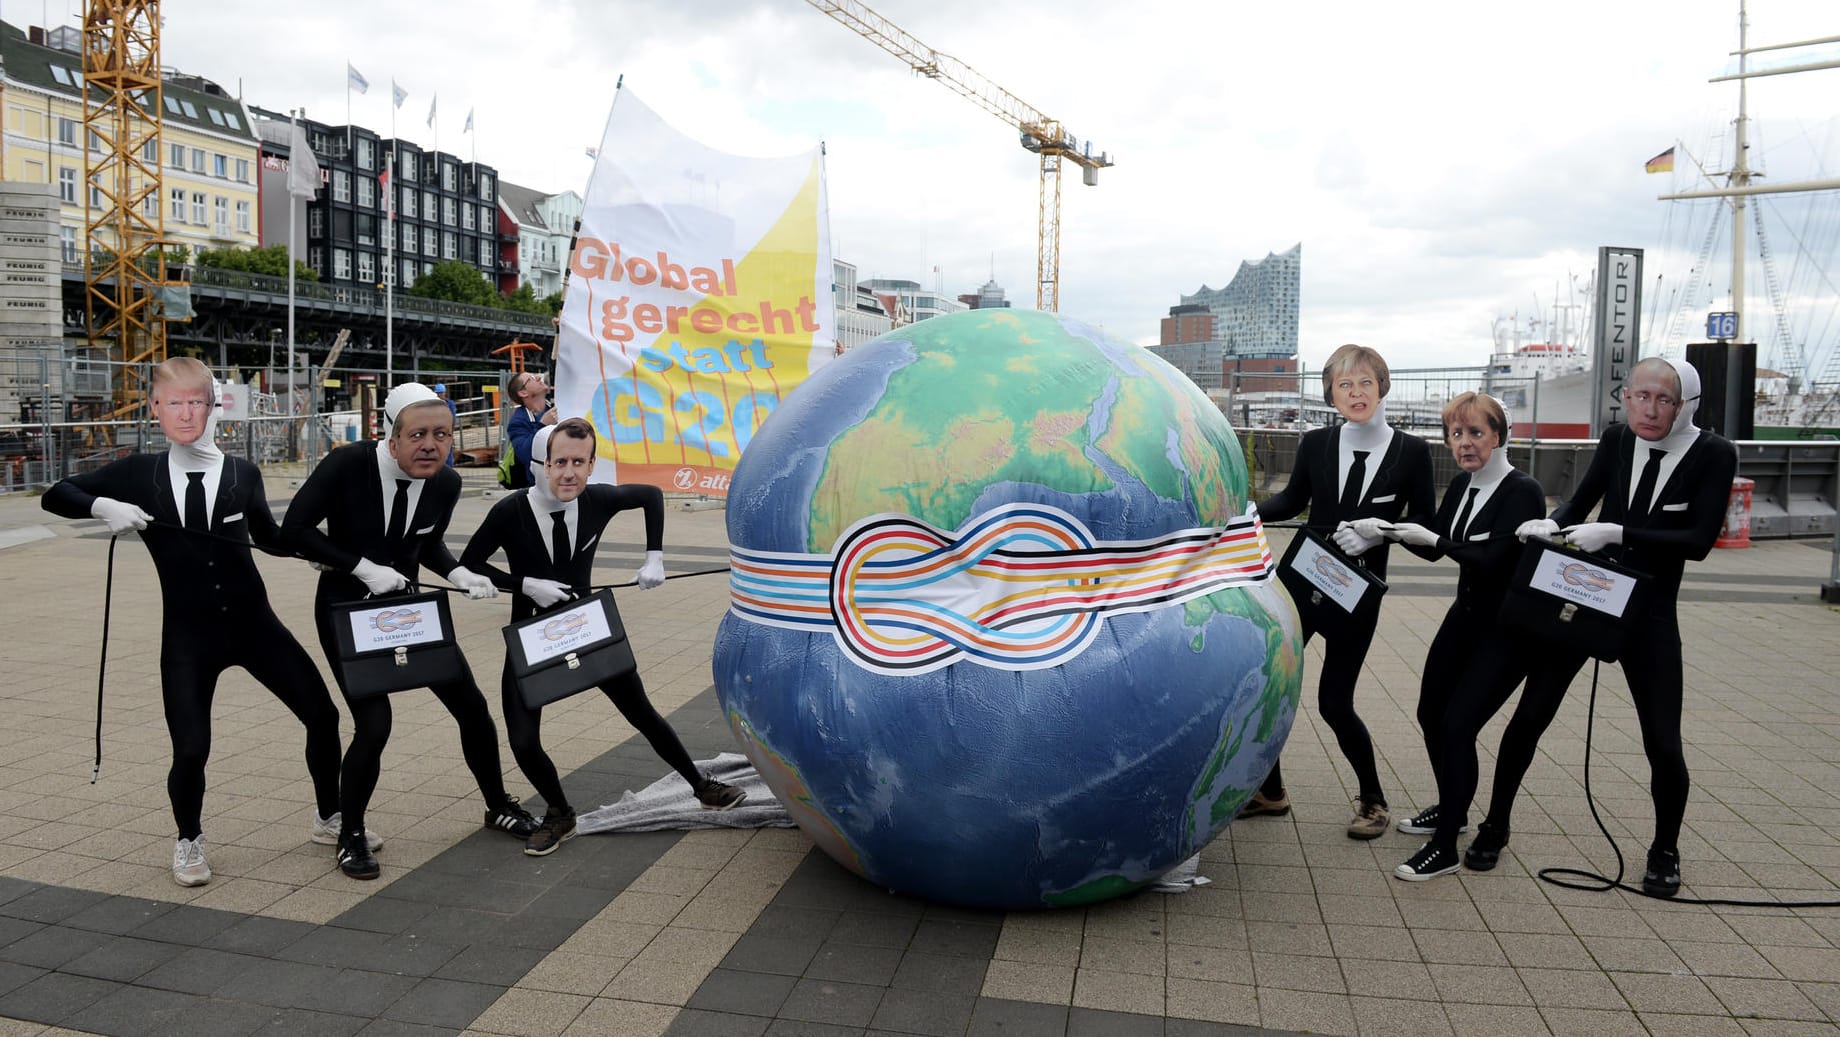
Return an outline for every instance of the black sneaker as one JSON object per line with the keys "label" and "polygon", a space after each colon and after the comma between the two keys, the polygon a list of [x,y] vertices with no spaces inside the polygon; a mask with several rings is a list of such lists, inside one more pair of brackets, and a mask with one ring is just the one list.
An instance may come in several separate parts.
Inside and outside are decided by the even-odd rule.
{"label": "black sneaker", "polygon": [[572,838],[577,834],[576,817],[573,811],[563,814],[551,811],[546,813],[539,827],[528,837],[524,852],[531,856],[546,856],[559,848],[562,842]]}
{"label": "black sneaker", "polygon": [[519,839],[527,839],[536,832],[539,826],[534,817],[526,810],[521,807],[517,798],[507,796],[504,805],[486,810],[484,817],[484,826],[501,830]]}
{"label": "black sneaker", "polygon": [[360,833],[340,833],[336,858],[340,870],[348,877],[361,880],[374,880],[380,876],[380,866],[364,835]]}
{"label": "black sneaker", "polygon": [[1478,827],[1476,835],[1464,852],[1463,864],[1468,868],[1477,871],[1487,871],[1496,867],[1502,851],[1510,840],[1507,829],[1498,829],[1485,820]]}
{"label": "black sneaker", "polygon": [[1670,898],[1677,894],[1681,883],[1679,851],[1650,849],[1646,871],[1642,881],[1642,890],[1650,896]]}
{"label": "black sneaker", "polygon": [[[1439,804],[1433,804],[1410,818],[1402,818],[1396,822],[1396,827],[1399,832],[1407,834],[1426,835],[1435,834],[1442,818]],[[1466,824],[1459,829],[1459,833],[1467,833],[1472,829]]]}
{"label": "black sneaker", "polygon": [[1459,861],[1454,849],[1434,843],[1428,843],[1409,859],[1395,868],[1395,877],[1408,881],[1424,881],[1444,875],[1451,874],[1459,870]]}
{"label": "black sneaker", "polygon": [[694,795],[704,809],[711,810],[726,810],[740,805],[746,799],[747,793],[741,788],[723,783],[712,778],[705,777],[695,790]]}

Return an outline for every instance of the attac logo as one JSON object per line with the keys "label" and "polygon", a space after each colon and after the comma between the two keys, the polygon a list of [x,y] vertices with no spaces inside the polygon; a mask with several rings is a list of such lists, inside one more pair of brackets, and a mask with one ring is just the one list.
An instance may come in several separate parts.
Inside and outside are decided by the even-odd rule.
{"label": "attac logo", "polygon": [[548,641],[558,641],[579,631],[588,621],[582,612],[573,612],[564,616],[549,620],[542,626],[542,636]]}
{"label": "attac logo", "polygon": [[1579,562],[1572,562],[1565,565],[1560,571],[1560,576],[1568,585],[1581,587],[1601,592],[1610,590],[1616,582],[1609,574]]}
{"label": "attac logo", "polygon": [[1353,577],[1339,562],[1325,554],[1317,556],[1314,566],[1318,574],[1342,587],[1347,587],[1352,585],[1354,581]]}
{"label": "attac logo", "polygon": [[414,628],[422,621],[422,615],[419,609],[409,608],[387,609],[371,616],[371,626],[380,632],[391,633]]}
{"label": "attac logo", "polygon": [[695,487],[697,476],[696,469],[685,467],[677,470],[674,474],[672,481],[674,486],[680,490],[690,490]]}

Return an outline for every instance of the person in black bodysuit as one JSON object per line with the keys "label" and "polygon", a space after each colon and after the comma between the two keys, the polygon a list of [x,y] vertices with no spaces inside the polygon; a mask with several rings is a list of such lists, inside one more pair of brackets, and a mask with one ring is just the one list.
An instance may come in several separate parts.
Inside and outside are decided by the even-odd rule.
{"label": "person in black bodysuit", "polygon": [[205,773],[211,745],[211,707],[219,675],[241,665],[306,726],[306,761],[318,805],[309,838],[322,844],[335,841],[339,826],[339,716],[316,665],[272,610],[248,543],[285,556],[284,539],[269,510],[260,471],[246,459],[223,455],[213,442],[216,396],[210,370],[194,358],[174,357],[156,366],[152,374],[151,409],[170,445],[167,453],[135,453],[95,471],[63,479],[44,494],[42,507],[66,518],[101,518],[115,535],[138,529],[159,574],[163,605],[160,664],[162,697],[173,754],[167,785],[178,834],[172,863],[175,882],[197,887],[211,878],[202,831]]}
{"label": "person in black bodysuit", "polygon": [[[1429,521],[1435,506],[1429,450],[1422,439],[1394,432],[1384,419],[1384,400],[1391,383],[1385,360],[1371,348],[1350,344],[1337,348],[1323,369],[1324,397],[1347,421],[1341,426],[1313,429],[1302,436],[1293,472],[1284,490],[1256,506],[1266,523],[1294,518],[1309,509],[1309,528],[1332,537],[1337,550],[1384,579],[1388,552],[1380,528],[1402,518],[1416,522]],[[1371,625],[1325,642],[1317,706],[1354,771],[1360,789],[1346,833],[1352,838],[1373,839],[1386,831],[1389,820],[1370,735],[1354,709],[1354,692],[1375,628]],[[1291,810],[1279,767],[1276,763],[1260,789],[1246,804],[1241,816],[1282,815]],[[1315,632],[1306,620],[1303,627],[1306,640]]]}
{"label": "person in black bodysuit", "polygon": [[[1686,562],[1703,560],[1713,548],[1724,520],[1738,459],[1733,443],[1692,423],[1700,395],[1699,373],[1683,361],[1650,356],[1634,365],[1620,395],[1628,421],[1607,426],[1575,495],[1545,519],[1529,520],[1518,535],[1558,536],[1588,552],[1600,552],[1649,577],[1647,608],[1636,616],[1621,661],[1650,765],[1655,825],[1642,887],[1653,896],[1672,897],[1681,884],[1678,842],[1690,786],[1680,728],[1684,694],[1684,669],[1676,603]],[[1488,817],[1475,842],[1487,835],[1505,845],[1512,802],[1540,737],[1556,713],[1567,687],[1587,657],[1561,650],[1553,653],[1558,676],[1543,690],[1530,684],[1504,734]],[[1597,508],[1596,521],[1584,521]]]}
{"label": "person in black bodysuit", "polygon": [[[314,605],[320,641],[329,660],[337,659],[338,645],[330,606],[403,589],[424,564],[474,599],[497,595],[491,581],[459,565],[442,541],[462,486],[460,476],[444,465],[452,435],[452,413],[425,385],[406,383],[392,390],[385,402],[386,439],[337,447],[318,465],[290,504],[282,528],[301,555],[322,567]],[[392,727],[389,695],[356,698],[346,695],[356,729],[342,767],[342,829],[338,839],[340,869],[355,879],[375,879],[381,871],[364,835],[365,812],[378,780],[381,756]],[[463,754],[486,803],[485,825],[525,839],[536,829],[535,821],[504,788],[496,729],[481,691],[468,671],[459,679],[430,688],[459,725]]]}
{"label": "person in black bodysuit", "polygon": [[[592,584],[593,551],[607,523],[620,511],[639,507],[645,514],[646,560],[636,579],[641,589],[653,589],[664,581],[662,546],[664,516],[662,492],[652,486],[589,484],[596,457],[596,434],[590,423],[576,416],[536,431],[531,443],[530,486],[497,500],[462,554],[462,566],[489,576],[498,587],[513,594],[512,622],[561,607]],[[526,840],[526,854],[546,856],[575,834],[575,812],[564,794],[556,768],[541,744],[541,710],[530,708],[521,700],[509,658],[502,676],[502,707],[513,755],[548,806],[540,827]],[[622,715],[691,786],[698,801],[709,810],[737,806],[746,796],[742,790],[700,774],[674,731],[647,699],[642,681],[635,673],[600,687]],[[502,548],[509,572],[492,566],[491,559]]]}
{"label": "person in black bodysuit", "polygon": [[1386,530],[1387,538],[1402,541],[1411,552],[1432,560],[1448,556],[1460,565],[1457,595],[1426,652],[1417,712],[1437,786],[1438,801],[1415,815],[1397,822],[1400,832],[1433,836],[1424,848],[1394,870],[1397,877],[1417,882],[1457,871],[1456,839],[1467,827],[1467,811],[1478,781],[1477,736],[1542,655],[1537,646],[1503,631],[1498,617],[1521,554],[1515,530],[1544,510],[1544,493],[1536,480],[1510,466],[1506,445],[1509,432],[1507,414],[1494,398],[1471,392],[1454,397],[1441,413],[1448,444],[1461,472],[1451,483],[1432,525],[1396,524]]}

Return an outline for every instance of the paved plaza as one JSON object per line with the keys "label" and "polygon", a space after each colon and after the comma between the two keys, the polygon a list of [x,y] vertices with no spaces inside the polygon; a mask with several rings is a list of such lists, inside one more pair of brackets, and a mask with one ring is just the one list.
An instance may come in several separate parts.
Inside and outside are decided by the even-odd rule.
{"label": "paved plaza", "polygon": [[[353,882],[308,835],[313,806],[298,723],[239,670],[218,686],[204,830],[215,879],[184,889],[170,879],[173,827],[164,784],[169,752],[158,692],[159,597],[148,555],[130,536],[117,544],[100,777],[91,783],[107,534],[100,522],[55,519],[30,496],[0,496],[0,1034],[697,1035],[957,1035],[1472,1034],[1832,1034],[1840,1030],[1840,909],[1711,907],[1557,888],[1533,876],[1545,866],[1615,869],[1584,793],[1589,667],[1574,687],[1529,776],[1500,868],[1414,884],[1390,876],[1421,840],[1393,832],[1368,844],[1344,836],[1353,780],[1313,706],[1318,648],[1310,648],[1304,704],[1283,759],[1294,813],[1236,822],[1202,854],[1208,885],[1180,895],[1144,894],[1090,908],[1007,914],[961,910],[890,895],[840,869],[795,829],[581,836],[544,859],[480,825],[482,809],[450,719],[428,693],[401,694],[368,825],[384,837],[381,881]],[[1688,571],[1680,609],[1688,668],[1684,728],[1694,785],[1682,840],[1684,896],[1771,900],[1840,899],[1840,613],[1818,601],[1832,543],[1796,540],[1721,551]],[[1395,553],[1393,583],[1356,701],[1377,742],[1385,789],[1396,814],[1427,805],[1435,793],[1413,711],[1425,649],[1455,589],[1454,569]],[[728,600],[725,577],[700,575],[620,598],[649,692],[698,759],[733,748],[710,685],[711,640]],[[603,697],[581,695],[545,711],[545,741],[578,804],[608,803],[667,772]],[[1651,817],[1640,738],[1619,669],[1606,667],[1599,688],[1590,775],[1596,805],[1639,881]],[[667,519],[666,568],[679,575],[726,565],[723,510],[672,503]],[[496,716],[507,602],[455,599],[453,617]],[[304,563],[257,556],[277,612],[321,663],[310,614],[314,575]],[[643,558],[640,518],[625,514],[609,527],[596,578],[628,580]],[[473,473],[448,535],[456,553],[490,506],[481,473]],[[271,470],[268,496],[279,517],[298,480]],[[1504,719],[1483,735],[1484,796]],[[510,790],[529,799],[531,787],[500,748]]]}

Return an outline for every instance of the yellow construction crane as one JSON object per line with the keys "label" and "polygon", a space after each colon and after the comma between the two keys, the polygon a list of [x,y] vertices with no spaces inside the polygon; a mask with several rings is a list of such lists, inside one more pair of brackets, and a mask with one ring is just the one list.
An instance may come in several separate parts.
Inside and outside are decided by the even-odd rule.
{"label": "yellow construction crane", "polygon": [[1096,186],[1098,169],[1115,164],[1106,153],[1093,154],[1090,140],[1083,143],[1066,131],[1061,122],[1045,115],[957,59],[925,45],[881,15],[855,0],[806,0],[810,4],[909,65],[917,73],[935,79],[1018,129],[1023,148],[1040,155],[1037,309],[1053,312],[1059,309],[1060,172],[1063,160],[1081,167],[1084,184]]}
{"label": "yellow construction crane", "polygon": [[164,246],[161,161],[163,82],[160,67],[160,0],[88,0],[83,17],[85,180],[92,187],[86,198],[86,305],[90,345],[107,349],[111,360],[121,362],[114,379],[115,416],[135,413],[148,393],[144,371],[166,357],[166,337],[158,290],[167,286]]}

